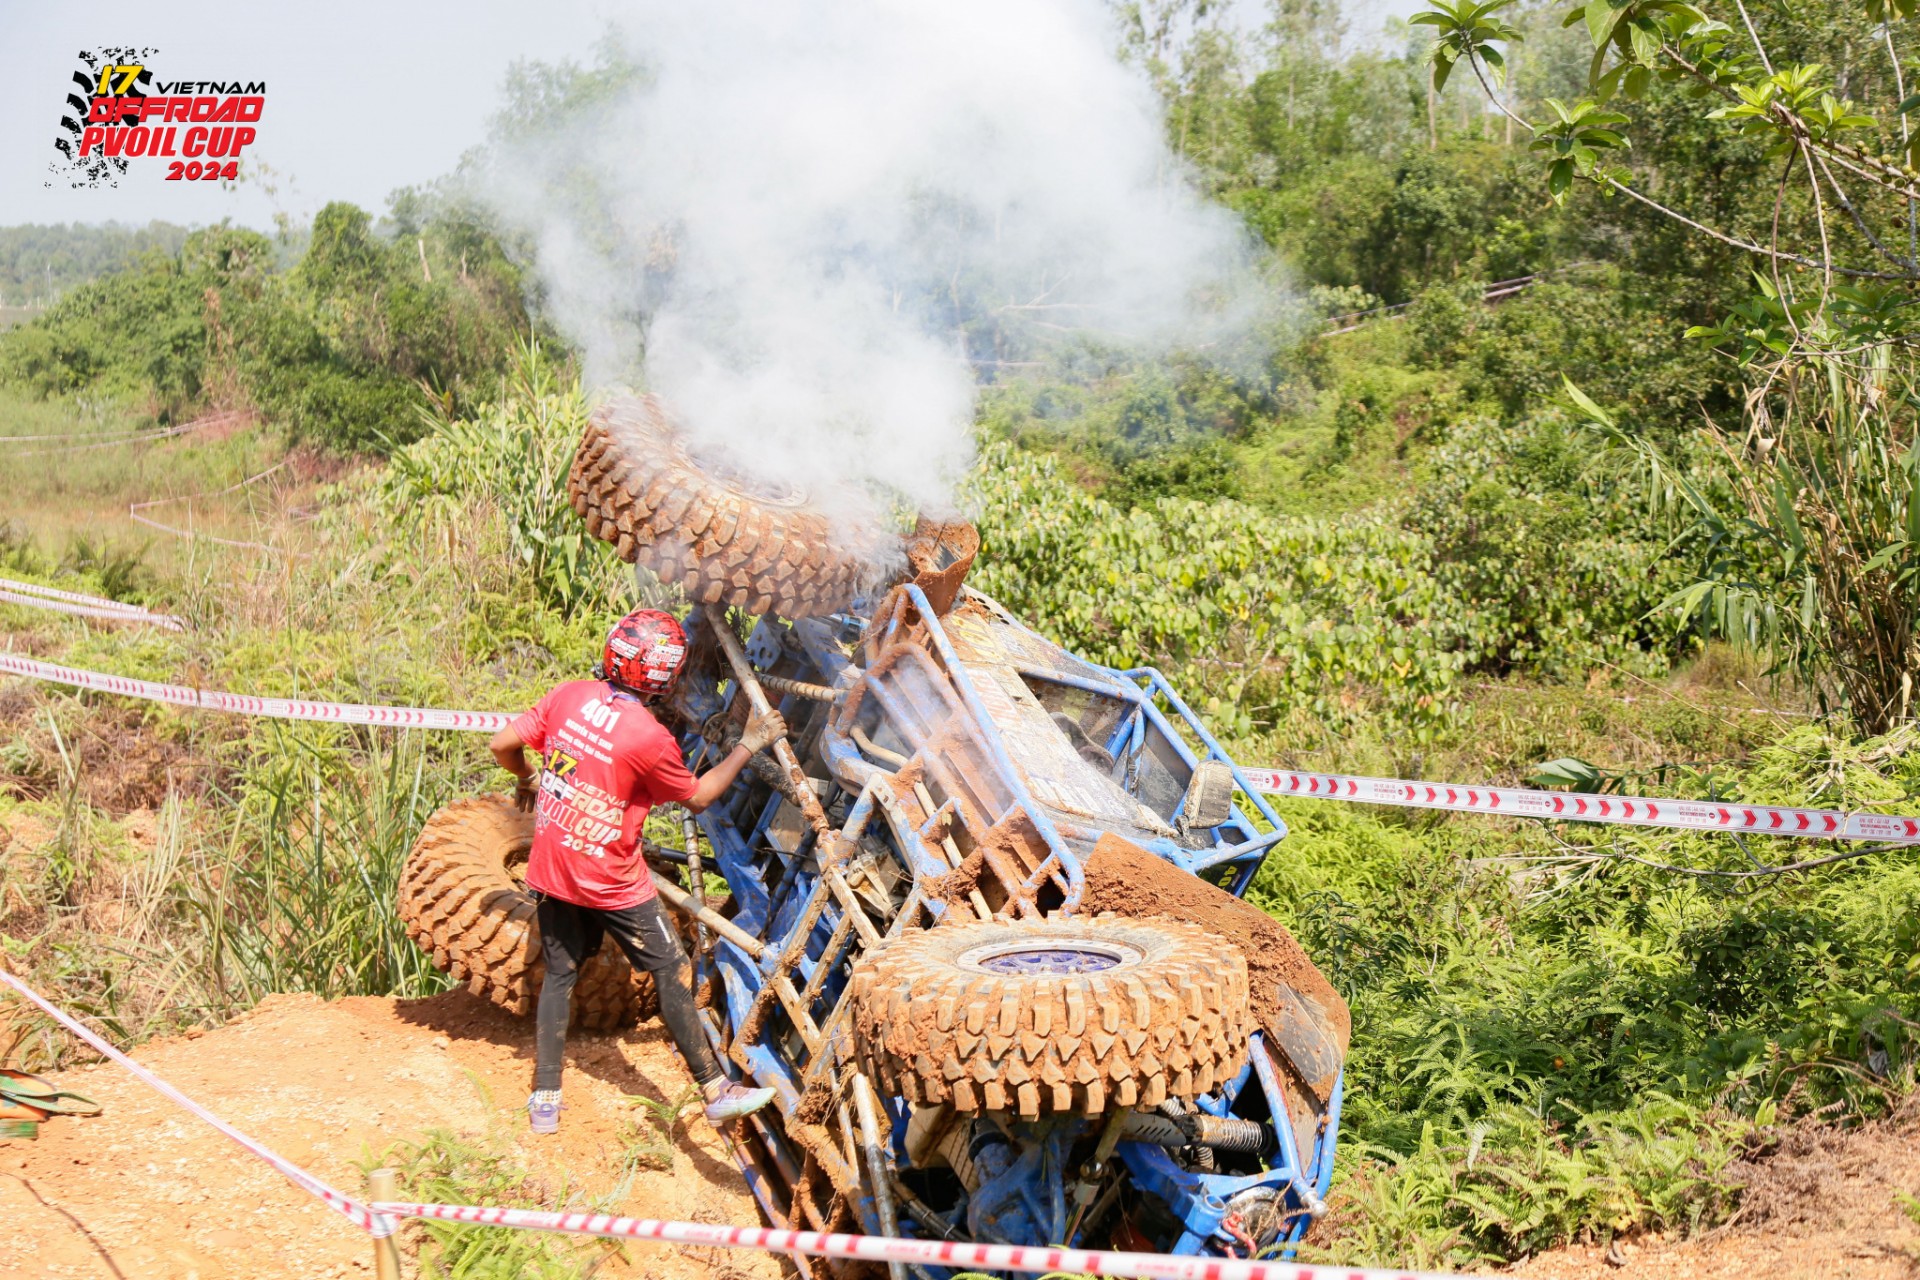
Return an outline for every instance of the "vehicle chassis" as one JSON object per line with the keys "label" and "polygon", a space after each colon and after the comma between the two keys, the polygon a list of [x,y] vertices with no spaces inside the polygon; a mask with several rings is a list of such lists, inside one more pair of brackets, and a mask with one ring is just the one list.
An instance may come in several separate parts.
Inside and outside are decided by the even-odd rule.
{"label": "vehicle chassis", "polygon": [[[694,960],[708,1036],[729,1068],[777,1091],[777,1104],[732,1131],[733,1152],[768,1219],[783,1227],[958,1238],[973,1234],[1005,1243],[1087,1245],[1089,1237],[1180,1254],[1287,1256],[1321,1206],[1332,1172],[1343,1088],[1336,1059],[1318,1096],[1300,1089],[1256,1030],[1247,1066],[1196,1104],[1203,1113],[1266,1122],[1274,1140],[1260,1160],[1209,1173],[1177,1149],[1142,1140],[1118,1140],[1101,1197],[1089,1208],[1088,1166],[1074,1162],[1103,1128],[1100,1116],[1013,1126],[1024,1141],[1018,1161],[942,1209],[939,1176],[917,1169],[908,1149],[913,1107],[871,1091],[848,1044],[847,975],[860,951],[961,910],[1008,920],[1079,912],[1089,849],[1109,831],[1240,897],[1287,828],[1162,674],[1151,667],[1122,671],[1087,663],[1034,633],[985,596],[967,590],[944,612],[912,581],[880,597],[874,610],[791,621],[762,617],[744,644],[744,659],[792,726],[791,740],[835,839],[823,842],[794,781],[762,766],[697,820],[729,893],[723,929],[709,910]],[[688,630],[695,661],[679,695],[685,757],[697,769],[723,753],[714,725],[742,720],[748,688],[722,660],[715,613],[695,610]],[[1229,820],[1204,832],[1182,830],[1180,804],[1200,760],[1225,762],[1238,792]],[[1282,1224],[1264,1244],[1247,1237],[1238,1211],[1259,1202]],[[970,856],[976,877],[961,895],[946,889]],[[678,898],[705,901],[697,874]]]}

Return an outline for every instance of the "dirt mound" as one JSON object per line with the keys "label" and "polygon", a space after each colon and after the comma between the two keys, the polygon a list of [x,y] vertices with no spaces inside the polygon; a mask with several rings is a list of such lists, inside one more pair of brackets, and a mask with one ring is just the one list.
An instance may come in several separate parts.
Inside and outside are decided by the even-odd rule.
{"label": "dirt mound", "polygon": [[1920,1228],[1903,1208],[1902,1196],[1920,1195],[1920,1098],[1911,1098],[1896,1116],[1856,1128],[1804,1125],[1787,1130],[1773,1150],[1728,1167],[1727,1179],[1745,1185],[1740,1207],[1731,1223],[1688,1240],[1644,1239],[1610,1246],[1581,1246],[1549,1252],[1513,1268],[1516,1274],[1548,1280],[1592,1280],[1619,1275],[1667,1280],[1784,1280],[1796,1277],[1862,1280],[1913,1280],[1920,1275]]}
{"label": "dirt mound", "polygon": [[[444,1129],[522,1166],[535,1184],[596,1198],[621,1191],[614,1212],[755,1225],[758,1211],[729,1155],[694,1110],[674,1128],[669,1169],[634,1168],[632,1124],[643,1116],[623,1095],[677,1101],[692,1083],[657,1024],[610,1035],[576,1033],[570,1037],[563,1128],[557,1139],[530,1140],[521,1111],[529,1078],[531,1027],[460,991],[424,1000],[271,997],[248,1015],[197,1037],[149,1042],[136,1058],[271,1147],[350,1193],[364,1190],[360,1166],[390,1144]],[[101,1118],[49,1121],[39,1141],[0,1144],[0,1276],[219,1280],[372,1276],[368,1238],[209,1127],[109,1064],[60,1072],[55,1078],[105,1105]],[[599,1276],[706,1277],[725,1273],[777,1277],[778,1264],[768,1256],[635,1245],[598,1268]]]}
{"label": "dirt mound", "polygon": [[[1086,885],[1080,906],[1089,913],[1106,912],[1143,918],[1159,916],[1191,922],[1236,944],[1248,959],[1250,994],[1257,1019],[1284,1046],[1296,1040],[1289,1023],[1303,1011],[1338,1047],[1329,1065],[1336,1070],[1350,1038],[1350,1015],[1346,1004],[1284,927],[1256,908],[1114,835],[1102,836],[1085,866]],[[1331,1074],[1307,1082],[1323,1099],[1334,1082]],[[1304,1009],[1287,1001],[1288,991],[1301,1000]]]}

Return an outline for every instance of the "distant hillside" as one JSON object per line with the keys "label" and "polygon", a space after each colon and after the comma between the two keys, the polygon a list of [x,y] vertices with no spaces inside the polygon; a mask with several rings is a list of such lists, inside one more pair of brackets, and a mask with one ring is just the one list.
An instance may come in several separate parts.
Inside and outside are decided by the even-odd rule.
{"label": "distant hillside", "polygon": [[95,226],[78,224],[0,226],[0,307],[46,306],[73,287],[130,264],[143,252],[156,249],[170,255],[178,252],[189,233],[187,228],[157,221],[140,228],[113,223]]}

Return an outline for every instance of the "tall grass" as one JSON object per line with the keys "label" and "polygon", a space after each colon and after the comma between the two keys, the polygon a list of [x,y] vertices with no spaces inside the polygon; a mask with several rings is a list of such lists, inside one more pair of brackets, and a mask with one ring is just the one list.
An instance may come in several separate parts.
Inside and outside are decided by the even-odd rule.
{"label": "tall grass", "polygon": [[180,909],[193,918],[204,982],[226,1003],[246,1008],[268,993],[302,991],[328,997],[370,994],[421,995],[444,989],[449,983],[407,937],[395,909],[399,877],[412,842],[425,818],[454,795],[448,769],[433,764],[415,735],[366,734],[349,761],[341,761],[294,729],[269,728],[273,761],[231,798],[229,838],[224,848],[202,846],[175,885]]}
{"label": "tall grass", "polygon": [[1903,345],[1879,341],[1859,351],[1806,353],[1768,368],[1748,394],[1744,427],[1737,436],[1710,426],[1717,465],[1687,472],[1576,391],[1575,399],[1599,428],[1645,469],[1651,504],[1670,509],[1708,556],[1699,580],[1667,603],[1699,616],[1721,634],[1769,654],[1854,722],[1864,737],[1881,735],[1912,718],[1920,655],[1920,421],[1913,410],[1920,373]]}
{"label": "tall grass", "polygon": [[499,397],[471,418],[456,417],[439,404],[422,411],[426,431],[421,441],[393,453],[381,490],[403,517],[430,539],[456,521],[470,519],[473,499],[490,505],[505,528],[509,552],[544,602],[564,615],[606,608],[629,590],[626,572],[608,545],[588,533],[571,508],[567,488],[572,460],[587,423],[588,404],[572,369],[556,364],[537,340],[524,341]]}

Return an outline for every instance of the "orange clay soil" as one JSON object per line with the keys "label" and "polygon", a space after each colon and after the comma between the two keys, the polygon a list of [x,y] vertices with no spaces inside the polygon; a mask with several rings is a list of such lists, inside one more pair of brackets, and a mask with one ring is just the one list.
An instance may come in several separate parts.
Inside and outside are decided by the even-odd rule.
{"label": "orange clay soil", "polygon": [[1258,909],[1116,836],[1102,836],[1085,866],[1086,883],[1081,910],[1141,917],[1163,916],[1191,922],[1238,945],[1248,961],[1251,999],[1258,1021],[1280,1038],[1283,1010],[1279,989],[1288,987],[1322,1012],[1344,1055],[1350,1034],[1350,1014],[1344,1001],[1284,927]]}
{"label": "orange clay soil", "polygon": [[[237,1126],[349,1194],[364,1192],[358,1162],[392,1144],[441,1128],[509,1155],[538,1184],[600,1198],[619,1187],[629,1123],[642,1117],[622,1095],[678,1100],[692,1083],[657,1022],[615,1033],[570,1036],[562,1131],[555,1138],[531,1139],[522,1110],[530,1076],[531,1025],[457,991],[427,999],[271,997],[246,1016],[198,1036],[148,1042],[135,1058]],[[200,1280],[373,1276],[369,1238],[211,1128],[108,1063],[58,1072],[54,1078],[104,1105],[100,1118],[48,1120],[37,1142],[0,1141],[0,1276]],[[614,1211],[635,1215],[755,1225],[761,1220],[740,1173],[694,1106],[674,1129],[671,1171],[638,1171]],[[779,1264],[767,1255],[633,1243],[594,1274],[658,1277],[779,1276]],[[406,1249],[418,1248],[419,1227],[406,1231]]]}

